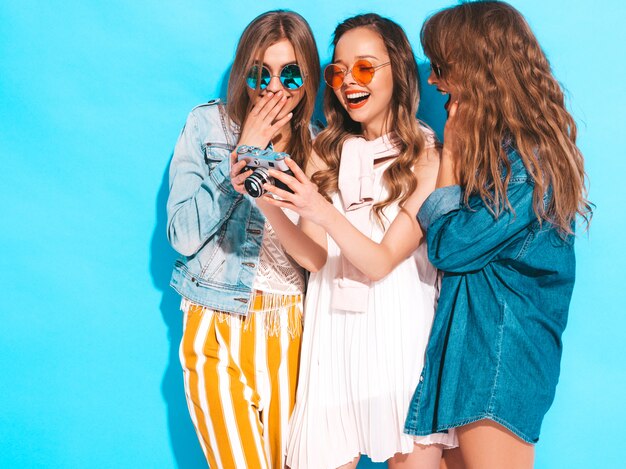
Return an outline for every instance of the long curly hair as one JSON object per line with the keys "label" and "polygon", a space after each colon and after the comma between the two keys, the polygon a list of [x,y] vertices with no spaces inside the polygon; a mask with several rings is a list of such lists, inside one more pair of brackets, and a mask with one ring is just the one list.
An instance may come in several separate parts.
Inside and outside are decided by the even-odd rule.
{"label": "long curly hair", "polygon": [[266,49],[283,39],[288,39],[294,49],[297,62],[305,78],[303,86],[304,97],[293,111],[293,116],[290,122],[292,132],[290,141],[286,150],[299,165],[304,165],[312,149],[312,144],[309,124],[314,110],[316,95],[320,81],[320,67],[318,50],[310,26],[302,16],[294,12],[285,10],[272,10],[264,13],[255,18],[245,29],[239,41],[228,82],[227,101],[226,109],[230,119],[238,125],[242,125],[252,105],[247,92],[246,78],[251,67],[256,63],[262,62]]}
{"label": "long curly hair", "polygon": [[[466,204],[470,195],[478,194],[496,217],[504,210],[513,210],[507,196],[510,173],[510,165],[503,146],[504,140],[512,141],[534,183],[533,206],[538,220],[552,223],[562,234],[571,234],[576,217],[580,215],[588,224],[592,215],[591,206],[586,197],[586,178],[582,155],[576,144],[577,129],[574,120],[565,108],[563,91],[553,75],[548,60],[523,16],[508,3],[497,1],[479,1],[462,4],[439,11],[427,20],[421,29],[421,41],[426,55],[441,71],[442,80],[459,88],[458,129],[458,144],[454,151],[459,156],[460,182],[464,189]],[[544,196],[549,196],[548,204],[544,204]]]}
{"label": "long curly hair", "polygon": [[[400,141],[400,154],[383,174],[383,183],[389,188],[389,196],[373,206],[374,212],[380,222],[385,207],[395,201],[402,204],[416,188],[416,180],[412,170],[425,146],[425,137],[415,117],[419,102],[419,84],[418,69],[412,49],[403,29],[391,20],[371,13],[355,16],[345,20],[335,28],[333,39],[333,49],[345,33],[356,28],[368,28],[380,35],[390,58],[393,82],[393,90],[387,129],[393,129]],[[322,194],[329,200],[331,194],[338,191],[337,183],[341,150],[346,139],[363,134],[360,123],[352,120],[337,98],[333,90],[328,86],[324,93],[324,112],[328,126],[319,134],[314,142],[315,151],[326,165],[326,169],[316,172],[312,177]]]}

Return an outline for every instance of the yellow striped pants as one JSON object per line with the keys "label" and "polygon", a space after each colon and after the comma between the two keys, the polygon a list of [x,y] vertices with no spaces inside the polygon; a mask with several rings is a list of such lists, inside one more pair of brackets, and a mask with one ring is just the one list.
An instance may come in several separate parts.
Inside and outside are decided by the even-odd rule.
{"label": "yellow striped pants", "polygon": [[210,469],[283,468],[289,417],[294,406],[302,327],[302,296],[277,296],[281,299],[273,310],[264,310],[263,295],[253,297],[251,311],[247,316],[218,312],[188,302],[184,308],[184,328],[180,351],[180,357],[184,375],[185,392],[190,414]]}

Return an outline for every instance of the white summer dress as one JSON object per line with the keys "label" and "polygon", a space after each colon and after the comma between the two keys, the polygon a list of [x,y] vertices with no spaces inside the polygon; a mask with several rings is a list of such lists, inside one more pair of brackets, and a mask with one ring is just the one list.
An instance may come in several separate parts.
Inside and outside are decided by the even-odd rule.
{"label": "white summer dress", "polygon": [[[330,309],[332,286],[341,262],[339,248],[329,235],[327,262],[323,268],[310,276],[305,303],[304,328],[296,403],[290,422],[290,434],[287,443],[287,465],[292,469],[332,469],[352,461],[359,454],[368,455],[373,462],[385,461],[396,453],[411,453],[415,443],[426,444],[438,443],[447,446],[457,446],[454,433],[414,437],[402,433],[408,408],[419,379],[434,314],[438,288],[437,270],[428,261],[426,245],[422,244],[411,256],[403,261],[387,276],[371,285],[368,310],[364,313]],[[374,169],[375,203],[385,198],[387,193],[380,180],[390,161]],[[371,239],[380,243],[385,233],[376,220],[370,215]],[[386,207],[385,213],[391,223],[400,210],[396,203]],[[345,215],[339,194],[332,196],[334,206]]]}

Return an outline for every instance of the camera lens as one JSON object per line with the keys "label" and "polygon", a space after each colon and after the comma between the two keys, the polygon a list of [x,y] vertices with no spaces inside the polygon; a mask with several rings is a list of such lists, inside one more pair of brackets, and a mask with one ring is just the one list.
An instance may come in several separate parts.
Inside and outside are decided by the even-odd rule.
{"label": "camera lens", "polygon": [[269,176],[268,170],[264,168],[256,168],[252,174],[244,180],[244,186],[248,194],[252,197],[257,198],[263,195],[267,191],[261,186],[270,179]]}

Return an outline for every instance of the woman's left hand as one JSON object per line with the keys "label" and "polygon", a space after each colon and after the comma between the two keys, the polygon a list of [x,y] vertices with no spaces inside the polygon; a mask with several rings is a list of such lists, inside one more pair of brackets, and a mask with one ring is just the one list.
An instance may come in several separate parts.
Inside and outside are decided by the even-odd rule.
{"label": "woman's left hand", "polygon": [[[318,187],[309,179],[298,165],[290,158],[286,158],[286,163],[292,172],[293,176],[273,169],[269,171],[271,177],[282,182],[291,188],[293,193],[279,188],[274,185],[267,183],[263,186],[268,192],[264,200],[272,205],[293,210],[302,217],[322,226],[329,220],[330,210],[333,206],[318,192]],[[271,194],[278,196],[280,199],[273,198]]]}
{"label": "woman's left hand", "polygon": [[438,188],[458,184],[460,179],[459,175],[458,146],[458,141],[457,136],[459,123],[458,116],[459,101],[451,97],[449,103],[445,106],[448,112],[448,116],[444,130],[444,138],[438,176],[436,186]]}
{"label": "woman's left hand", "polygon": [[459,123],[457,113],[458,115],[459,101],[451,96],[450,96],[450,102],[445,106],[448,114],[444,129],[444,147],[454,150],[457,143],[457,136]]}

